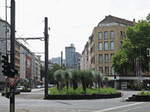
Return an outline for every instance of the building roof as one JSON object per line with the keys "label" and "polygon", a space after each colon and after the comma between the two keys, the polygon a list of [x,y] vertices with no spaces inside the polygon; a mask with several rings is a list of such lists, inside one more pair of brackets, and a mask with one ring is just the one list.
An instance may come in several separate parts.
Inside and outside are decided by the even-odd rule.
{"label": "building roof", "polygon": [[113,23],[113,22],[122,24],[132,26],[135,24],[135,21],[131,21],[124,19],[113,16],[109,15],[108,16],[104,16],[106,17],[98,24],[99,27],[99,24],[108,23]]}

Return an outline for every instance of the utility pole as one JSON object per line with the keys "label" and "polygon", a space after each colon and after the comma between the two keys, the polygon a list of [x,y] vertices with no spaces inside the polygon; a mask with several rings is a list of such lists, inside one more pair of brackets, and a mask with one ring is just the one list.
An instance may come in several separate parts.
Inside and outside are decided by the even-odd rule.
{"label": "utility pole", "polygon": [[63,52],[61,50],[61,68],[63,68]]}
{"label": "utility pole", "polygon": [[[7,35],[8,31],[7,26],[6,24],[5,34],[6,42],[6,56],[7,54]],[[5,20],[7,23],[7,0],[5,0]]]}
{"label": "utility pole", "polygon": [[[11,53],[10,57],[11,65],[14,70],[15,66],[15,0],[11,0],[11,12],[10,10],[11,14],[11,19],[10,17],[11,23],[11,36],[10,34],[11,42]],[[14,86],[10,86],[10,112],[15,112],[15,93],[14,95],[15,86],[13,85]]]}
{"label": "utility pole", "polygon": [[45,41],[45,100],[47,98],[48,94],[48,49],[49,45],[48,40],[49,42],[48,28],[48,19],[49,18],[45,17],[45,27],[44,31]]}
{"label": "utility pole", "polygon": [[49,54],[48,50],[49,42],[48,44],[49,39],[48,30],[48,19],[49,18],[45,17],[45,24],[44,33],[44,37],[30,37],[20,38],[16,38],[16,40],[25,40],[23,41],[30,40],[41,40],[41,42],[44,38],[45,42],[45,71],[44,75],[45,79],[45,85],[44,83],[45,87],[44,94],[44,98],[46,99],[48,95],[48,56],[49,58],[48,54]]}

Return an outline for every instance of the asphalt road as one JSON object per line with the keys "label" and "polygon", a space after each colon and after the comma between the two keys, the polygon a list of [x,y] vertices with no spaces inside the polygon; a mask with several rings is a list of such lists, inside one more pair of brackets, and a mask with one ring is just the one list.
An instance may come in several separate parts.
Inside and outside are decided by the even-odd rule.
{"label": "asphalt road", "polygon": [[[148,102],[126,102],[125,99],[133,94],[138,93],[134,91],[122,91],[122,92],[124,96],[120,98],[106,99],[88,100],[43,100],[43,94],[44,92],[40,90],[35,90],[37,91],[33,91],[30,93],[21,93],[21,94],[16,96],[16,105],[15,103],[16,108],[16,112],[150,112],[150,103]],[[0,96],[0,112],[9,112],[9,99]]]}

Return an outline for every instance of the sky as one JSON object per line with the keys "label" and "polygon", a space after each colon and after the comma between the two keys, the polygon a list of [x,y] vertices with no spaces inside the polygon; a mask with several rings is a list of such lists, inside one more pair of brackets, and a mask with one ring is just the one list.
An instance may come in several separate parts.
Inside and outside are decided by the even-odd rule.
{"label": "sky", "polygon": [[[49,33],[49,59],[53,57],[60,57],[62,50],[65,54],[65,46],[69,46],[72,42],[76,48],[76,52],[82,53],[83,50],[86,43],[94,28],[101,20],[105,18],[105,16],[110,15],[129,20],[133,21],[131,20],[135,19],[137,21],[143,19],[145,19],[148,14],[149,12],[150,14],[150,0],[15,0],[16,2],[16,37],[42,37],[44,36],[43,31],[44,33],[44,17],[48,17],[48,24],[50,28]],[[36,40],[31,40],[26,43],[22,42],[33,52],[44,52],[44,41]],[[5,20],[5,0],[0,0],[0,17]],[[9,23],[10,13],[10,8],[8,8],[8,21]],[[7,0],[8,2],[8,6],[10,6],[10,1],[12,0]],[[44,59],[43,55],[41,59]]]}

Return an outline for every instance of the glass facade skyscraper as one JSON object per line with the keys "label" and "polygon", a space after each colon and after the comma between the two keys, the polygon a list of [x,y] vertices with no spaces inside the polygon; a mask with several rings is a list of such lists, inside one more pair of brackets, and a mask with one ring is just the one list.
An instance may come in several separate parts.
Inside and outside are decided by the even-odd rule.
{"label": "glass facade skyscraper", "polygon": [[65,53],[66,63],[66,67],[70,68],[75,69],[75,60],[76,62],[75,55],[75,48],[73,44],[70,45],[72,46],[65,47]]}

